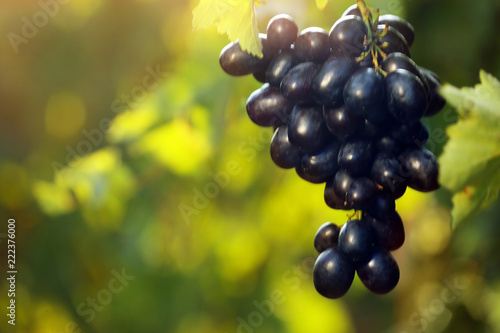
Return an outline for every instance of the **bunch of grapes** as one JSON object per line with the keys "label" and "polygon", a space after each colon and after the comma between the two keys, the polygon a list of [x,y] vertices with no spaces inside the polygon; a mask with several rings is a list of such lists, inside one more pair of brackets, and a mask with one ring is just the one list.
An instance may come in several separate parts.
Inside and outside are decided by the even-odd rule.
{"label": "bunch of grapes", "polygon": [[356,5],[349,7],[328,33],[320,27],[309,27],[300,32],[292,17],[282,14],[274,17],[268,22],[267,33],[259,36],[263,46],[263,57],[257,57],[242,50],[238,42],[229,43],[221,52],[220,65],[225,72],[233,76],[252,75],[264,85],[249,96],[246,105],[248,116],[257,125],[274,128],[270,150],[272,159],[277,166],[287,169],[294,168],[299,176],[310,183],[326,183],[324,197],[326,204],[333,209],[356,211],[342,227],[329,222],[320,227],[313,243],[320,254],[314,267],[314,283],[318,292],[327,298],[338,298],[345,294],[351,286],[356,270],[361,281],[372,292],[382,294],[391,291],[399,282],[399,267],[390,252],[400,247],[405,239],[403,223],[395,208],[395,200],[401,197],[409,187],[424,193],[438,189],[438,163],[434,154],[423,147],[430,135],[420,119],[434,115],[444,107],[445,101],[438,93],[440,82],[436,73],[417,65],[410,57],[410,48],[414,39],[414,29],[408,22],[394,15],[382,15],[359,0]]}

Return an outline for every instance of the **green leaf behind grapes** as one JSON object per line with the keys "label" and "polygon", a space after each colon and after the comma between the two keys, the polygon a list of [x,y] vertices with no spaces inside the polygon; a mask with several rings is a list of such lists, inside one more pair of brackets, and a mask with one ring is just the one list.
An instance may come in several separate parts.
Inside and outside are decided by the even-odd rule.
{"label": "green leaf behind grapes", "polygon": [[199,4],[193,11],[193,29],[201,29],[208,28],[215,25],[220,34],[227,34],[230,40],[234,41],[238,40],[242,49],[252,54],[262,57],[262,44],[259,38],[259,34],[255,12],[255,6],[261,3],[257,0],[200,0]]}
{"label": "green leaf behind grapes", "polygon": [[473,219],[479,212],[483,208],[496,199],[500,190],[500,82],[488,73],[481,71],[480,76],[481,83],[472,88],[468,87],[459,89],[450,85],[444,85],[441,92],[449,104],[456,108],[460,117],[457,123],[447,128],[449,139],[439,160],[440,164],[440,183],[452,192],[453,197],[452,222],[453,227]]}

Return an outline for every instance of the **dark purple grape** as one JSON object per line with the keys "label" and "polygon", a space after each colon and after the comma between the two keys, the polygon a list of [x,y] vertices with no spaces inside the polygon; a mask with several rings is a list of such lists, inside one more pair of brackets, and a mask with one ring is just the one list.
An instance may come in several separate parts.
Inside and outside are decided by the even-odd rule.
{"label": "dark purple grape", "polygon": [[297,174],[306,181],[317,184],[326,182],[329,178],[333,177],[339,168],[338,165],[337,158],[340,147],[340,142],[336,140],[326,146],[317,153],[311,153],[303,155],[302,157],[300,166],[296,168]]}
{"label": "dark purple grape", "polygon": [[263,83],[267,83],[266,76],[266,68],[262,68],[253,73],[254,78],[259,82]]}
{"label": "dark purple grape", "polygon": [[421,121],[416,121],[412,122],[406,122],[400,123],[395,125],[390,132],[390,136],[399,142],[406,145],[410,144],[414,144],[420,147],[424,145],[427,140],[429,135],[427,130]]}
{"label": "dark purple grape", "polygon": [[348,190],[346,194],[346,200],[351,207],[356,210],[364,210],[371,206],[376,198],[377,192],[377,187],[371,179],[367,177],[360,177],[354,179]]}
{"label": "dark purple grape", "polygon": [[378,123],[384,120],[388,114],[386,106],[385,91],[384,77],[372,68],[365,67],[356,71],[346,83],[343,94],[345,104],[352,112],[365,118],[373,122]]}
{"label": "dark purple grape", "polygon": [[227,74],[234,76],[241,76],[251,74],[257,71],[265,65],[265,61],[258,57],[252,55],[247,52],[242,50],[238,42],[233,42],[224,47],[220,54],[219,61],[222,68]]}
{"label": "dark purple grape", "polygon": [[378,294],[385,294],[393,290],[399,281],[400,274],[398,265],[390,253],[382,248],[375,248],[374,252],[368,257],[368,259],[357,267],[357,272],[360,279],[365,286],[372,292]]}
{"label": "dark purple grape", "polygon": [[406,55],[399,52],[395,52],[390,54],[382,61],[381,66],[386,73],[390,73],[395,71],[398,69],[403,69],[408,71],[412,73],[418,77],[421,81],[428,95],[429,91],[429,86],[425,77],[419,68],[419,66],[410,58]]}
{"label": "dark purple grape", "polygon": [[395,139],[389,135],[385,135],[377,139],[376,143],[375,141],[375,146],[380,152],[393,154],[395,155],[399,154],[402,150],[403,149],[403,145],[400,141]]}
{"label": "dark purple grape", "polygon": [[345,191],[343,197],[338,196],[335,192],[334,189],[334,179],[330,179],[327,183],[325,187],[324,194],[324,199],[326,204],[331,208],[341,210],[351,210],[351,208],[347,203],[347,201],[345,201]]}
{"label": "dark purple grape", "polygon": [[362,138],[367,139],[371,141],[374,141],[384,133],[385,133],[385,122],[381,124],[377,124],[367,119],[362,119],[361,123],[356,133],[356,136]]}
{"label": "dark purple grape", "polygon": [[358,66],[355,60],[351,58],[341,57],[343,58],[331,57],[325,61],[317,73],[313,80],[312,87],[312,95],[315,100],[321,104],[326,105],[339,106],[343,104],[343,94],[344,86]]}
{"label": "dark purple grape", "polygon": [[314,240],[314,246],[316,250],[320,253],[324,251],[329,248],[336,246],[338,243],[338,238],[340,231],[339,226],[331,222],[327,222],[320,226],[320,227],[317,231]]}
{"label": "dark purple grape", "polygon": [[288,126],[288,135],[290,142],[297,146],[301,151],[313,153],[318,151],[323,148],[331,136],[325,124],[321,108],[312,106],[296,105],[293,109]]}
{"label": "dark purple grape", "polygon": [[259,37],[263,45],[263,57],[261,58],[250,54],[246,51],[242,50],[239,42],[233,42],[224,47],[219,57],[219,61],[222,69],[228,74],[234,76],[241,76],[255,73],[261,71],[267,67],[275,52],[274,46],[268,42],[265,34],[259,34]]}
{"label": "dark purple grape", "polygon": [[388,14],[379,16],[379,25],[385,25],[386,23],[391,27],[395,29],[402,34],[405,39],[407,43],[408,47],[411,47],[413,43],[415,35],[413,26],[408,22],[400,17],[393,15]]}
{"label": "dark purple grape", "polygon": [[315,264],[313,272],[313,279],[315,287],[318,293],[325,297],[333,299],[341,297],[346,294],[350,287],[354,278],[355,270],[354,265],[341,255],[337,247],[333,247],[322,252],[318,257]]}
{"label": "dark purple grape", "polygon": [[295,45],[295,49],[297,57],[300,61],[305,62],[309,61],[316,62],[322,62],[328,58],[330,52],[328,42],[328,33],[324,29],[317,27],[310,27],[303,30],[297,38]]}
{"label": "dark purple grape", "polygon": [[287,169],[293,168],[299,165],[301,160],[301,154],[298,148],[290,143],[288,136],[288,129],[287,125],[282,125],[276,129],[272,138],[270,147],[271,157],[274,163],[278,166],[282,168]]}
{"label": "dark purple grape", "polygon": [[294,48],[290,48],[281,50],[278,54],[276,54],[269,64],[266,70],[265,75],[266,81],[272,86],[279,88],[284,77],[298,62],[294,52]]}
{"label": "dark purple grape", "polygon": [[353,177],[346,172],[342,170],[338,170],[334,177],[332,186],[335,194],[346,201],[346,195],[348,190],[354,179]]}
{"label": "dark purple grape", "polygon": [[[404,54],[411,58],[410,50],[406,40],[403,35],[389,25],[387,32],[385,36],[381,38],[379,44],[381,45],[387,42],[386,46],[382,47],[382,51],[387,54],[390,54],[395,52],[399,52]],[[386,25],[378,25],[378,31],[380,32],[384,31]]]}
{"label": "dark purple grape", "polygon": [[384,191],[377,191],[374,202],[368,207],[364,210],[371,216],[378,219],[383,220],[387,219],[392,216],[395,211],[396,206],[395,205],[395,200],[392,194],[388,192]]}
{"label": "dark purple grape", "polygon": [[338,159],[339,166],[353,176],[360,176],[369,172],[374,156],[374,151],[372,142],[360,139],[355,139],[344,142],[342,145],[339,152]]}
{"label": "dark purple grape", "polygon": [[361,123],[361,118],[355,115],[344,105],[336,108],[324,108],[324,116],[326,124],[331,133],[332,133],[338,138],[344,140],[356,132],[356,130],[360,127]]}
{"label": "dark purple grape", "polygon": [[403,223],[401,218],[395,210],[390,216],[383,219],[374,218],[374,217],[370,215],[365,215],[364,220],[371,225],[377,240],[377,244],[379,245],[388,251],[394,251],[400,248],[404,244],[405,238],[405,232]]}
{"label": "dark purple grape", "polygon": [[344,11],[344,13],[340,16],[343,17],[350,15],[354,15],[360,17],[362,17],[362,15],[357,5],[358,4],[354,4],[350,6]]}
{"label": "dark purple grape", "polygon": [[375,244],[376,239],[375,239],[373,231],[370,225],[363,220],[351,220],[344,224],[340,231],[338,239],[338,246],[340,253],[350,260],[354,263],[357,263],[368,257],[371,253]]}
{"label": "dark purple grape", "polygon": [[406,70],[400,69],[388,74],[385,79],[386,80],[387,96],[387,105],[390,113],[397,119],[401,121],[418,121],[423,115],[427,108],[427,97],[424,86],[418,77]]}
{"label": "dark purple grape", "polygon": [[329,45],[333,55],[338,56],[354,58],[359,56],[363,52],[365,35],[367,34],[367,28],[361,17],[353,15],[342,16],[339,20],[338,19],[332,27],[329,33]]}
{"label": "dark purple grape", "polygon": [[438,189],[440,186],[438,182],[439,166],[437,159],[432,152],[424,148],[420,148],[416,149],[409,149],[402,153],[398,158],[402,165],[402,175],[408,178],[408,186],[416,190],[423,192],[429,192]]}
{"label": "dark purple grape", "polygon": [[298,34],[298,28],[295,22],[291,16],[284,14],[280,14],[273,17],[269,22],[267,28],[267,34],[269,43],[273,45],[278,49],[284,49],[289,48],[291,44],[295,42]]}
{"label": "dark purple grape", "polygon": [[288,122],[293,106],[281,93],[279,89],[272,87],[268,84],[264,84],[261,88],[252,93],[247,100],[246,107],[249,118],[256,124],[260,126],[265,126],[269,127],[274,126],[278,126]]}
{"label": "dark purple grape", "polygon": [[295,66],[284,76],[280,87],[283,95],[294,103],[307,102],[312,100],[311,93],[311,88],[313,79],[319,67],[320,66],[312,62],[304,62]]}
{"label": "dark purple grape", "polygon": [[429,104],[427,109],[423,117],[430,117],[440,112],[444,107],[446,105],[446,101],[438,92],[441,86],[439,79],[436,74],[424,68],[420,67],[420,71],[421,70],[428,83],[429,87]]}
{"label": "dark purple grape", "polygon": [[402,189],[406,189],[406,180],[400,173],[401,168],[400,164],[396,158],[389,154],[385,153],[379,153],[375,158],[371,167],[370,178],[379,185],[382,186],[383,190],[392,193],[399,193]]}

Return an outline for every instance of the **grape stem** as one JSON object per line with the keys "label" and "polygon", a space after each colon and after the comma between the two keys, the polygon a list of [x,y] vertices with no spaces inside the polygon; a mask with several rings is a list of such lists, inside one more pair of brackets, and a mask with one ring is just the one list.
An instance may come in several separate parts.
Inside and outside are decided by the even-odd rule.
{"label": "grape stem", "polygon": [[375,70],[386,76],[386,72],[382,70],[378,62],[378,57],[386,58],[387,54],[381,50],[388,46],[387,42],[378,45],[381,39],[387,34],[389,28],[386,22],[385,29],[380,33],[377,28],[379,17],[379,9],[376,9],[366,6],[364,0],[355,0],[367,29],[367,35],[365,35],[364,45],[367,49],[358,57],[356,58],[356,62],[360,62],[371,55]]}

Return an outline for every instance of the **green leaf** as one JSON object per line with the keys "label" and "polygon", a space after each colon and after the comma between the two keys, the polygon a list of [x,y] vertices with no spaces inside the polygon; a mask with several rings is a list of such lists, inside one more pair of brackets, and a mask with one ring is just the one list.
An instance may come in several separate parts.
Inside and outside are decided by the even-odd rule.
{"label": "green leaf", "polygon": [[329,0],[316,0],[317,7],[322,10],[327,5],[328,1]]}
{"label": "green leaf", "polygon": [[460,117],[457,123],[448,127],[447,132],[449,139],[439,160],[440,164],[440,183],[452,192],[453,197],[452,222],[453,227],[471,220],[485,207],[497,198],[500,190],[500,82],[488,73],[481,71],[480,76],[481,83],[472,88],[468,87],[460,89],[447,84],[442,87],[441,92],[449,104],[456,108]]}
{"label": "green leaf", "polygon": [[234,42],[238,40],[242,49],[254,55],[262,57],[262,44],[260,40],[255,11],[255,6],[261,4],[256,0],[201,0],[199,4],[193,11],[193,26],[194,30],[208,28],[215,25],[220,34],[227,34],[230,40]]}

